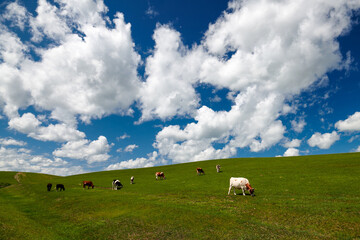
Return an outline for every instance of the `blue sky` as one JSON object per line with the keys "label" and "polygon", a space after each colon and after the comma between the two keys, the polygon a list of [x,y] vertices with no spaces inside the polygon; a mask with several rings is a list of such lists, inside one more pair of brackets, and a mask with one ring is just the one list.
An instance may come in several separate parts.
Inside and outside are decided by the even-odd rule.
{"label": "blue sky", "polygon": [[82,1],[56,0],[22,1],[1,1],[0,9],[0,171],[25,171],[64,175],[107,170],[146,167],[222,158],[292,156],[360,151],[360,49],[359,0],[316,1],[256,0],[238,1],[167,1],[163,0],[129,1],[86,0]]}

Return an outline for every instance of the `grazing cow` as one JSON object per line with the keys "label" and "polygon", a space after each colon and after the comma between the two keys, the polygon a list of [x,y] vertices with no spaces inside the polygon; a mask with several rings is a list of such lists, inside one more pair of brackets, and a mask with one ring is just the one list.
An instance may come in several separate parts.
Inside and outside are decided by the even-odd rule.
{"label": "grazing cow", "polygon": [[250,196],[254,196],[254,191],[255,189],[251,187],[250,183],[249,183],[248,179],[244,178],[237,178],[231,177],[230,180],[230,185],[229,189],[228,194],[229,195],[232,188],[234,188],[234,195],[236,195],[235,189],[241,189],[244,196],[245,196],[245,190],[246,190],[252,195]]}
{"label": "grazing cow", "polygon": [[49,183],[47,185],[47,191],[51,191],[52,185],[53,184]]}
{"label": "grazing cow", "polygon": [[93,190],[94,186],[92,182],[93,181],[83,181],[83,184],[82,182],[84,190],[86,186],[88,186],[88,190],[91,186]]}
{"label": "grazing cow", "polygon": [[65,191],[65,188],[63,184],[57,184],[56,187],[56,191],[59,191],[57,190],[61,191]]}
{"label": "grazing cow", "polygon": [[112,189],[114,190],[118,190],[122,188],[123,186],[119,180],[113,180],[112,185]]}
{"label": "grazing cow", "polygon": [[220,171],[221,166],[219,164],[217,165],[216,166],[217,173],[221,172]]}
{"label": "grazing cow", "polygon": [[205,174],[203,169],[201,168],[197,168],[196,171],[197,171],[197,175]]}
{"label": "grazing cow", "polygon": [[156,179],[156,180],[161,179],[165,179],[165,176],[163,172],[157,172],[155,173]]}
{"label": "grazing cow", "polygon": [[130,179],[130,184],[133,184],[134,180],[134,176],[133,175]]}

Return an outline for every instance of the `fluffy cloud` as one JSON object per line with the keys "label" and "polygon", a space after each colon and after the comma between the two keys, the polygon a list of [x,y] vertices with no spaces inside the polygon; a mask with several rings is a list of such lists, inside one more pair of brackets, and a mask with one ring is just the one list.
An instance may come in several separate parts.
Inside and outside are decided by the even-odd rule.
{"label": "fluffy cloud", "polygon": [[65,176],[68,175],[78,174],[84,172],[83,168],[79,166],[72,166],[67,162],[59,158],[51,159],[41,156],[37,155],[33,155],[26,149],[20,149],[0,147],[0,171],[13,171],[36,172]]}
{"label": "fluffy cloud", "polygon": [[[42,141],[68,142],[53,152],[54,156],[61,156],[76,159],[85,160],[89,163],[105,161],[110,157],[108,153],[111,146],[105,137],[101,136],[96,140],[91,142],[85,139],[85,134],[76,129],[78,120],[88,123],[93,119],[101,118],[111,114],[132,114],[131,106],[137,98],[141,83],[137,74],[137,68],[141,61],[140,56],[134,50],[134,44],[131,37],[131,25],[125,22],[123,14],[117,12],[112,21],[106,16],[107,8],[102,0],[92,1],[75,1],[60,0],[55,4],[45,0],[39,0],[35,17],[17,2],[6,4],[7,11],[0,17],[0,106],[9,120],[9,128],[25,134],[29,137]],[[37,112],[46,111],[50,112],[49,118],[58,123],[50,124],[31,113],[25,113],[19,117],[18,109],[25,109],[32,105]],[[10,28],[3,25],[3,21],[11,21]],[[30,35],[29,39],[24,38],[26,34]],[[30,56],[29,51],[36,53]]]}
{"label": "fluffy cloud", "polygon": [[7,146],[25,146],[27,143],[23,141],[19,141],[12,138],[0,138],[0,145]]}
{"label": "fluffy cloud", "polygon": [[124,134],[121,136],[117,137],[117,140],[123,140],[127,138],[131,138],[130,137],[129,135],[125,133],[126,134]]}
{"label": "fluffy cloud", "polygon": [[[179,84],[186,84],[190,87],[197,83],[210,84],[220,89],[227,88],[234,94],[238,94],[230,111],[214,111],[204,106],[193,112],[195,121],[182,128],[178,126],[168,126],[158,133],[154,145],[160,153],[176,162],[185,162],[203,158],[215,158],[219,156],[230,156],[236,153],[236,149],[248,147],[255,152],[265,150],[278,143],[283,137],[286,129],[278,118],[286,108],[285,100],[310,87],[314,87],[316,82],[326,78],[326,72],[343,68],[345,61],[340,53],[337,38],[351,27],[352,10],[360,8],[360,3],[343,1],[330,2],[318,1],[308,1],[296,3],[289,1],[233,1],[229,3],[229,8],[214,24],[210,24],[201,44],[190,49],[184,48],[176,31],[163,26],[157,29],[154,39],[158,42],[153,55],[149,57],[147,62],[148,72],[147,85],[156,78],[157,88],[162,103],[156,103],[152,100],[142,102],[153,102],[154,105],[142,104],[143,118],[173,116],[178,110],[161,115],[158,106],[163,106],[169,102],[171,93],[179,91],[165,84],[175,78]],[[297,132],[301,132],[306,124],[301,118],[298,122],[292,121],[292,127]],[[156,61],[162,49],[170,54],[163,53],[164,62],[161,64]],[[192,66],[185,73],[180,70],[182,66]],[[175,109],[168,104],[166,110]],[[190,77],[184,78],[188,72],[192,73]],[[153,69],[160,69],[159,72],[149,71]],[[186,96],[193,91],[187,91]],[[169,91],[161,90],[166,87]],[[168,40],[163,44],[161,40]],[[327,144],[320,144],[322,148]]]}
{"label": "fluffy cloud", "polygon": [[23,116],[11,119],[9,122],[9,128],[16,130],[20,132],[28,135],[28,136],[38,140],[45,141],[54,141],[58,142],[73,141],[81,139],[85,137],[85,134],[65,124],[57,124],[55,125],[51,124],[45,127],[41,126],[41,122],[31,113],[24,113]]}
{"label": "fluffy cloud", "polygon": [[285,152],[283,156],[287,157],[288,156],[299,156],[299,150],[295,148],[288,148]]}
{"label": "fluffy cloud", "polygon": [[[212,158],[223,158],[232,156],[236,154],[236,148],[250,147],[250,150],[256,152],[269,148],[281,140],[285,131],[284,127],[280,121],[276,119],[278,115],[277,110],[282,108],[282,98],[272,94],[267,97],[259,95],[256,86],[248,89],[236,97],[235,104],[229,112],[225,111],[216,112],[205,106],[199,109],[195,117],[196,123],[189,123],[183,130],[178,126],[168,126],[158,133],[154,146],[158,149],[161,154],[167,156],[175,162],[184,162],[209,159]],[[222,148],[215,148],[213,145],[218,143],[225,144]]]}
{"label": "fluffy cloud", "polygon": [[[344,1],[329,2],[319,1],[308,1],[295,3],[291,1],[250,1],[234,1],[229,4],[229,11],[224,13],[215,23],[211,25],[205,35],[204,44],[210,53],[217,55],[222,59],[209,58],[204,64],[204,81],[217,85],[227,87],[234,90],[241,90],[253,84],[262,85],[270,91],[279,91],[285,94],[291,94],[298,93],[322,77],[326,72],[339,68],[342,59],[336,39],[339,35],[348,30],[351,19],[351,8],[359,8],[359,4],[351,3]],[[228,52],[234,53],[225,61]]]}
{"label": "fluffy cloud", "polygon": [[132,159],[109,165],[106,169],[107,170],[129,169],[136,168],[152,167],[161,164],[166,164],[167,162],[159,157],[157,152],[153,152],[153,153],[148,154],[148,158],[140,158]]}
{"label": "fluffy cloud", "polygon": [[[88,122],[93,118],[100,118],[106,115],[114,113],[128,114],[132,112],[130,108],[136,98],[140,84],[137,74],[137,67],[140,62],[140,57],[135,51],[131,36],[130,24],[125,23],[122,13],[116,13],[112,23],[115,27],[109,28],[107,23],[108,19],[102,17],[107,10],[102,1],[83,1],[76,3],[69,1],[59,1],[57,5],[52,5],[49,1],[41,0],[38,4],[36,18],[26,12],[21,14],[19,10],[14,10],[6,14],[6,19],[23,19],[27,16],[29,27],[24,29],[33,34],[32,43],[23,41],[13,32],[6,28],[1,28],[0,41],[4,46],[0,48],[1,63],[0,92],[4,94],[0,99],[3,103],[5,112],[10,119],[17,116],[17,110],[34,104],[38,109],[51,111],[52,118],[65,123],[75,125],[77,115],[83,121]],[[25,55],[27,48],[34,48],[40,60],[35,61]],[[36,47],[38,42],[42,43],[45,38],[54,41],[46,46]],[[25,10],[15,3],[14,3],[9,8]]]}
{"label": "fluffy cloud", "polygon": [[284,143],[284,147],[289,148],[295,148],[300,146],[301,144],[301,140],[297,139],[293,139],[292,141],[287,141]]}
{"label": "fluffy cloud", "polygon": [[203,54],[199,51],[191,51],[184,46],[180,38],[180,33],[172,29],[166,25],[158,25],[153,37],[156,44],[153,54],[147,58],[145,73],[147,77],[146,81],[143,85],[140,92],[140,107],[142,111],[142,116],[141,121],[156,118],[160,118],[165,120],[177,115],[193,115],[199,104],[199,99],[193,86],[196,82],[199,63],[198,62]]}
{"label": "fluffy cloud", "polygon": [[21,117],[14,118],[9,121],[9,128],[14,129],[20,132],[25,134],[29,134],[35,132],[37,128],[41,125],[41,122],[31,113],[26,113]]}
{"label": "fluffy cloud", "polygon": [[5,12],[2,16],[2,18],[9,21],[11,26],[15,26],[21,29],[22,30],[24,30],[26,22],[27,22],[29,17],[27,11],[24,7],[20,5],[16,2],[12,2],[14,3],[10,3],[6,6],[6,10]]}
{"label": "fluffy cloud", "polygon": [[341,120],[336,123],[335,126],[338,130],[343,132],[348,131],[360,131],[360,112],[356,112],[347,119],[343,121]]}
{"label": "fluffy cloud", "polygon": [[315,147],[316,146],[321,149],[329,149],[333,143],[339,140],[340,138],[336,131],[331,132],[333,133],[328,133],[322,134],[317,132],[314,134],[312,136],[307,142],[311,147]]}
{"label": "fluffy cloud", "polygon": [[86,160],[88,164],[96,162],[100,162],[107,161],[110,157],[109,153],[111,146],[107,140],[105,136],[100,136],[97,140],[91,141],[84,139],[76,141],[71,141],[64,144],[61,148],[57,149],[52,154],[57,157],[64,157],[74,159],[82,160]]}
{"label": "fluffy cloud", "polygon": [[126,146],[127,147],[123,150],[126,152],[133,152],[134,150],[135,149],[139,147],[138,145],[134,144],[130,145]]}
{"label": "fluffy cloud", "polygon": [[294,131],[300,133],[302,132],[306,124],[306,123],[304,119],[300,119],[299,121],[292,120],[291,123],[291,125]]}

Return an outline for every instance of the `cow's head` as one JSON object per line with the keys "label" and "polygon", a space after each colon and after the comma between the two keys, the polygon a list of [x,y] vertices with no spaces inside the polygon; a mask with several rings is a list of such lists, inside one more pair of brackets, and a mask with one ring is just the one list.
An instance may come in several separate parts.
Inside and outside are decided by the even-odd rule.
{"label": "cow's head", "polygon": [[254,193],[255,189],[253,188],[252,187],[249,191],[252,197],[253,196],[254,198],[255,194]]}

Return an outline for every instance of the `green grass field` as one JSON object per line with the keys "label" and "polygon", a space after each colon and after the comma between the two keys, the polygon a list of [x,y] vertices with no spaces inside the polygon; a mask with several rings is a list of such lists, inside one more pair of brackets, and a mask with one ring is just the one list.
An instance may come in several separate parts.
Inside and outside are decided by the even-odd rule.
{"label": "green grass field", "polygon": [[[65,177],[61,177],[32,173],[0,172],[0,239],[193,239],[360,239],[360,153],[278,158],[251,158],[215,160],[149,168],[100,172]],[[227,195],[230,177],[247,177],[255,191],[256,197],[237,195]],[[67,190],[63,192],[47,192],[46,186],[49,181],[54,185],[62,182]],[[111,190],[112,179],[119,179],[125,187],[118,191]],[[93,180],[95,189],[83,190],[80,184],[83,180]],[[155,180],[155,171],[164,171],[167,180]],[[196,176],[196,167],[202,167],[206,175]],[[215,164],[221,164],[222,172],[216,173]],[[135,176],[135,184],[130,185],[130,176]]]}

